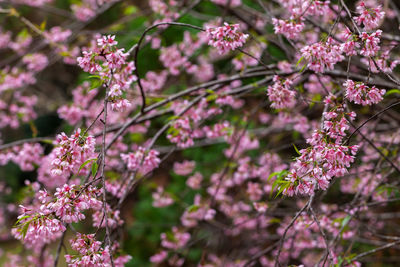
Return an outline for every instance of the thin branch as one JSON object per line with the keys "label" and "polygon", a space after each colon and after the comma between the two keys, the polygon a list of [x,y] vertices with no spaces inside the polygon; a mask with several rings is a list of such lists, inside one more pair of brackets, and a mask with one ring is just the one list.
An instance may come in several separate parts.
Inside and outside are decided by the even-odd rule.
{"label": "thin branch", "polygon": [[178,26],[187,27],[199,30],[204,31],[202,28],[194,25],[184,23],[174,22],[161,22],[163,23],[158,23],[149,27],[144,31],[139,40],[137,44],[136,49],[132,48],[131,49],[135,51],[134,56],[135,74],[137,78],[137,84],[138,84],[141,95],[142,101],[141,112],[144,113],[146,106],[146,99],[143,87],[141,83],[141,82],[138,69],[138,55],[140,48],[140,46],[146,35],[149,31],[160,26],[165,25],[171,25]]}
{"label": "thin branch", "polygon": [[397,241],[393,242],[392,242],[382,246],[368,251],[360,254],[351,259],[351,261],[355,261],[361,258],[366,256],[377,252],[394,246],[398,244],[400,244],[400,240]]}

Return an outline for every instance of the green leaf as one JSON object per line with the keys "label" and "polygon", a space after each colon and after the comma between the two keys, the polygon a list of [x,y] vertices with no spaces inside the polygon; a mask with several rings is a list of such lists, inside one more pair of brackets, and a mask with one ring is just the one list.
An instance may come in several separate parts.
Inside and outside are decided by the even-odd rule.
{"label": "green leaf", "polygon": [[301,154],[295,144],[293,144],[293,146],[295,150],[298,155],[302,155]]}
{"label": "green leaf", "polygon": [[25,219],[30,218],[30,215],[26,215],[22,217],[17,220],[15,224],[16,225],[21,221]]}
{"label": "green leaf", "polygon": [[47,22],[46,20],[44,21],[40,24],[39,28],[41,31],[45,31]]}
{"label": "green leaf", "polygon": [[307,65],[305,63],[300,70],[299,72],[301,72],[299,73],[303,72]]}
{"label": "green leaf", "polygon": [[209,102],[213,101],[219,97],[215,94],[213,94],[206,97],[207,102]]}
{"label": "green leaf", "polygon": [[27,233],[30,223],[31,222],[28,222],[24,224],[21,230],[21,235],[22,233],[23,239],[24,239]]}
{"label": "green leaf", "polygon": [[63,57],[71,56],[69,55],[71,54],[67,51],[62,51],[58,53]]}
{"label": "green leaf", "polygon": [[341,224],[341,226],[342,228],[346,226],[351,219],[351,216],[349,215],[347,215],[343,220]]}
{"label": "green leaf", "polygon": [[123,12],[124,14],[125,15],[129,15],[137,13],[138,10],[136,6],[132,5],[130,5],[126,7]]}
{"label": "green leaf", "polygon": [[90,87],[89,91],[97,88],[102,87],[100,86],[104,83],[103,82],[100,77],[101,76],[96,75],[92,75],[88,77],[91,79],[93,79],[91,83],[91,87]]}
{"label": "green leaf", "polygon": [[272,223],[281,223],[281,219],[277,218],[273,218],[269,221],[272,225]]}
{"label": "green leaf", "polygon": [[190,205],[192,206],[188,207],[187,211],[190,213],[195,212],[199,209],[199,206],[197,205]]}
{"label": "green leaf", "polygon": [[94,178],[96,174],[98,169],[98,165],[97,162],[94,162],[91,168],[91,172],[93,177]]}
{"label": "green leaf", "polygon": [[86,160],[81,166],[80,166],[78,171],[77,173],[78,175],[80,171],[88,164],[93,161],[97,160],[97,158],[94,158]]}
{"label": "green leaf", "polygon": [[302,61],[303,61],[304,57],[303,55],[302,57],[299,57],[301,58],[297,61],[296,66],[297,68]]}
{"label": "green leaf", "polygon": [[27,29],[25,27],[23,30],[18,33],[18,37],[20,37],[24,39],[28,37],[29,35],[29,33]]}
{"label": "green leaf", "polygon": [[166,234],[167,240],[174,241],[176,241],[176,239],[173,233],[168,231],[167,233],[166,231]]}
{"label": "green leaf", "polygon": [[268,179],[269,181],[272,177],[277,176],[278,179],[286,175],[288,171],[287,170],[284,170],[280,171],[274,172],[269,175]]}
{"label": "green leaf", "polygon": [[53,140],[49,139],[44,139],[40,141],[40,142],[48,144],[54,145]]}
{"label": "green leaf", "polygon": [[280,188],[278,192],[275,197],[275,198],[279,196],[284,190],[290,186],[290,182],[288,181],[286,181],[286,184],[282,186],[280,186]]}
{"label": "green leaf", "polygon": [[168,116],[167,121],[171,121],[179,118],[179,116],[175,115],[169,117]]}
{"label": "green leaf", "polygon": [[392,89],[388,91],[387,91],[385,95],[386,96],[388,96],[392,94],[400,94],[400,90],[398,89]]}
{"label": "green leaf", "polygon": [[38,134],[38,130],[36,126],[33,121],[29,121],[29,125],[32,132],[32,135],[34,138],[37,137]]}
{"label": "green leaf", "polygon": [[314,103],[321,101],[322,98],[320,94],[315,94],[312,98],[312,102],[310,104],[310,109],[316,104]]}

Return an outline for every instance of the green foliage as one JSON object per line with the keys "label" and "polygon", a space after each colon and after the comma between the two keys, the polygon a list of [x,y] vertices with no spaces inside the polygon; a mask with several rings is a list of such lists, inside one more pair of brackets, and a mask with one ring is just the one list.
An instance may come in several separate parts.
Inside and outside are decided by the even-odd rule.
{"label": "green foliage", "polygon": [[270,195],[271,197],[275,189],[278,189],[278,191],[276,195],[275,194],[275,198],[279,196],[283,191],[291,185],[291,182],[285,179],[288,173],[288,171],[287,170],[283,170],[279,172],[274,172],[271,174],[270,175],[268,179],[269,180],[273,177],[277,177],[272,185],[272,189]]}

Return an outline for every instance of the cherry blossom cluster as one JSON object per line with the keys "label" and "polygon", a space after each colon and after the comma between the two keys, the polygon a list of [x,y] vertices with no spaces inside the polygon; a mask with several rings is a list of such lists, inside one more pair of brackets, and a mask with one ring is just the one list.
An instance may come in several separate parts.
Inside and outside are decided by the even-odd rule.
{"label": "cherry blossom cluster", "polygon": [[230,50],[234,50],[243,46],[249,36],[248,34],[245,34],[239,31],[239,24],[235,24],[231,25],[225,22],[223,27],[211,28],[211,27],[206,29],[207,35],[209,39],[208,44],[212,46],[217,48],[220,54],[224,54]]}
{"label": "cherry blossom cluster", "polygon": [[[398,64],[398,36],[386,30],[396,24],[396,10],[389,5],[381,6],[381,1],[276,0],[273,4],[262,1],[220,0],[200,1],[154,0],[144,2],[146,16],[132,3],[117,4],[115,0],[74,0],[67,11],[48,0],[11,0],[12,8],[2,10],[13,23],[5,25],[0,31],[0,106],[0,173],[7,175],[0,178],[0,240],[18,239],[29,252],[18,255],[0,250],[0,261],[7,266],[53,266],[56,258],[70,266],[120,266],[143,263],[147,255],[153,255],[148,260],[158,266],[270,266],[313,265],[361,266],[365,256],[363,243],[390,246],[392,230],[384,218],[397,208],[399,191],[396,175],[400,157],[396,150],[400,143],[400,131],[396,129],[397,108],[385,108],[384,95],[396,95],[399,82],[395,68]],[[118,46],[115,36],[104,33],[109,30],[123,34],[117,38],[131,44],[140,38],[144,42],[131,48],[139,62],[138,66],[128,59],[131,55]],[[62,15],[56,20],[49,18],[49,26],[66,18],[75,22],[49,28],[39,20],[48,12]],[[56,132],[41,125],[55,110],[61,120]],[[31,16],[29,7],[19,15],[20,4],[39,7],[41,16]],[[56,243],[61,249],[69,239],[73,251],[58,253],[50,248]],[[130,249],[131,242],[145,240],[144,253]],[[102,23],[103,36],[94,34],[99,15],[107,17]],[[147,177],[135,188],[130,182],[134,174]],[[376,110],[370,105],[382,102],[382,117],[375,119]],[[124,236],[124,250],[134,256],[121,256],[118,241]],[[229,17],[230,24],[215,16],[215,9]],[[339,194],[346,194],[337,204],[325,204]],[[99,167],[98,152],[100,143],[106,148]],[[162,172],[153,171],[161,165],[160,153],[165,161]],[[287,155],[294,150],[299,154],[292,162]],[[145,31],[160,22],[175,22]],[[141,75],[141,83],[136,84],[135,67]],[[317,190],[325,191],[322,198],[313,197]],[[355,132],[349,135],[350,126],[361,125]],[[8,229],[9,220],[17,221],[12,230]],[[292,197],[282,201],[276,198],[281,194]],[[395,255],[390,249],[378,257]],[[59,95],[51,90],[60,87],[64,90]],[[64,74],[54,73],[67,64]],[[27,138],[13,146],[16,137]],[[25,179],[25,187],[20,186],[21,181],[9,177]],[[95,227],[95,232],[76,232]],[[137,94],[143,93],[145,108]],[[364,74],[369,82],[358,82]],[[138,229],[146,226],[144,236]],[[14,24],[24,29],[16,32]],[[361,122],[354,122],[357,112]],[[133,33],[125,38],[123,32]]]}
{"label": "cherry blossom cluster", "polygon": [[345,117],[347,114],[353,121],[355,113],[346,114],[343,107],[338,106],[332,110],[323,114],[324,118],[323,129],[317,130],[313,133],[311,138],[307,139],[307,143],[312,146],[300,150],[300,155],[292,165],[289,173],[285,179],[288,182],[283,192],[286,195],[293,196],[294,194],[305,195],[313,195],[315,190],[319,189],[326,190],[330,182],[333,177],[340,177],[347,173],[347,170],[354,161],[358,146],[347,146],[341,144],[346,134],[345,131],[349,129],[349,122]]}
{"label": "cherry blossom cluster", "polygon": [[175,162],[173,166],[173,169],[176,174],[184,176],[188,175],[192,173],[195,167],[196,163],[193,161],[188,161],[186,160],[182,162]]}
{"label": "cherry blossom cluster", "polygon": [[241,0],[210,0],[213,2],[219,5],[225,6],[229,5],[231,7],[236,7],[241,5],[242,4]]}
{"label": "cherry blossom cluster", "polygon": [[81,187],[74,185],[65,185],[57,189],[52,197],[47,191],[39,190],[36,194],[37,203],[35,206],[27,207],[20,205],[21,213],[18,217],[18,220],[12,232],[15,238],[19,239],[29,248],[35,248],[39,249],[42,245],[47,244],[59,238],[66,229],[65,225],[68,223],[77,222],[86,218],[82,211],[89,209],[99,210],[102,206],[102,202],[97,199],[100,190],[92,186]]}
{"label": "cherry blossom cluster", "polygon": [[98,227],[106,228],[107,225],[110,229],[114,229],[122,225],[123,225],[124,221],[120,218],[120,210],[116,210],[112,209],[107,203],[106,207],[107,213],[107,218],[104,217],[104,213],[102,209],[98,209],[94,212],[92,216],[93,222],[93,227],[95,227],[100,228]]}
{"label": "cherry blossom cluster", "polygon": [[[0,127],[3,128],[8,126],[14,129],[18,128],[22,123],[26,123],[36,118],[37,116],[34,107],[38,100],[37,96],[30,96],[24,95],[19,91],[13,94],[12,101],[7,102],[5,95],[3,99],[0,99]],[[3,85],[7,85],[7,76]],[[16,78],[21,80],[20,76]],[[19,87],[18,85],[11,87]]]}
{"label": "cherry blossom cluster", "polygon": [[46,56],[44,54],[38,53],[34,53],[36,54],[28,54],[23,57],[22,62],[26,64],[26,68],[31,71],[35,72],[39,72],[43,70],[48,64],[48,60]]}
{"label": "cherry blossom cluster", "polygon": [[[92,266],[96,267],[105,266],[112,266],[110,254],[111,252],[109,246],[103,248],[101,242],[95,239],[95,234],[85,234],[77,233],[76,237],[70,240],[72,250],[73,249],[79,253],[75,255],[66,254],[65,257],[66,261],[70,267],[79,266]],[[117,267],[122,267],[132,258],[129,256],[120,256],[113,259],[113,265]]]}
{"label": "cherry blossom cluster", "polygon": [[180,231],[177,227],[172,227],[172,232],[166,233],[162,233],[161,236],[161,243],[164,248],[175,250],[181,248],[186,245],[186,243],[190,240],[191,236],[189,233]]}
{"label": "cherry blossom cluster", "polygon": [[386,91],[386,90],[382,89],[379,89],[374,86],[370,87],[361,82],[355,82],[352,80],[347,80],[343,85],[346,89],[345,95],[348,100],[357,104],[364,105],[362,106],[376,104],[382,101],[384,95]]}
{"label": "cherry blossom cluster", "polygon": [[152,194],[153,200],[153,206],[156,207],[165,207],[170,205],[174,203],[174,200],[166,193],[165,193],[163,188],[161,187],[157,187],[157,191]]}
{"label": "cherry blossom cluster", "polygon": [[379,45],[382,32],[381,30],[378,30],[370,34],[363,32],[361,33],[360,38],[363,43],[363,45],[361,49],[360,54],[366,57],[371,57],[376,56],[379,50],[380,50],[380,46]]}
{"label": "cherry blossom cluster", "polygon": [[187,31],[184,34],[184,38],[181,43],[172,45],[167,47],[161,47],[159,59],[166,69],[158,74],[150,71],[146,74],[144,88],[147,89],[148,80],[158,80],[152,83],[159,83],[158,88],[161,88],[164,84],[168,73],[174,76],[181,74],[184,71],[194,76],[197,81],[204,82],[210,80],[214,74],[213,65],[208,62],[204,57],[193,57],[194,53],[205,43],[208,41],[207,38],[202,37],[203,32],[198,34],[198,38],[194,37]]}
{"label": "cherry blossom cluster", "polygon": [[95,151],[95,140],[93,136],[86,136],[88,137],[81,136],[81,130],[77,129],[69,138],[65,133],[58,134],[55,143],[56,147],[54,148],[53,153],[55,157],[51,163],[52,167],[52,172],[51,170],[53,176],[61,175],[67,173],[67,174],[77,172],[80,166],[87,160],[91,159],[96,158]]}
{"label": "cherry blossom cluster", "polygon": [[183,226],[192,228],[197,226],[199,222],[203,221],[208,221],[213,220],[216,214],[216,210],[209,208],[209,206],[205,202],[204,200],[202,204],[202,199],[200,194],[196,194],[195,198],[194,199],[193,205],[188,208],[182,215],[181,217],[181,221]]}
{"label": "cherry blossom cluster", "polygon": [[325,69],[329,70],[333,69],[335,64],[343,60],[344,58],[341,53],[340,46],[332,37],[328,37],[327,42],[318,42],[301,48],[302,57],[308,61],[307,66],[310,69],[316,72],[324,72]]}
{"label": "cherry blossom cluster", "polygon": [[361,1],[357,7],[357,11],[360,15],[354,18],[358,25],[364,24],[363,25],[365,30],[372,30],[378,27],[380,24],[385,15],[385,12],[383,11],[381,6],[379,6],[372,8],[368,8],[365,3],[365,2]]}
{"label": "cherry blossom cluster", "polygon": [[[185,148],[190,147],[194,145],[194,139],[206,137],[212,138],[229,136],[231,129],[229,122],[216,123],[212,127],[208,126],[200,127],[200,123],[206,119],[221,113],[223,111],[218,107],[212,106],[206,99],[202,99],[197,106],[191,108],[182,116],[172,122],[167,137],[172,143],[176,143],[178,147]],[[177,104],[174,108],[175,114],[179,114],[188,104],[185,100],[183,103]],[[224,101],[218,104],[231,104]]]}
{"label": "cherry blossom cluster", "polygon": [[[381,50],[380,43],[382,33],[381,29],[371,33],[363,32],[359,35],[353,34],[346,26],[341,34],[341,38],[344,42],[340,46],[341,51],[348,56],[354,56],[358,54],[362,55],[366,57],[373,57],[378,56],[378,52]],[[378,66],[381,66],[387,69],[386,64],[387,63],[381,60],[388,59],[387,53],[382,53],[382,57],[376,58],[381,61]],[[375,64],[369,63],[371,66],[371,70],[372,68],[376,69]],[[364,61],[368,61],[363,58]],[[395,61],[394,64],[398,64]]]}
{"label": "cherry blossom cluster", "polygon": [[[115,1],[116,0],[103,0],[99,1],[87,0],[82,0],[71,5],[71,9],[73,12],[76,18],[80,21],[86,22],[87,21],[94,17],[98,11],[98,9],[103,7],[103,5],[109,4]],[[48,1],[46,0],[41,0],[44,1]]]}
{"label": "cherry blossom cluster", "polygon": [[82,213],[84,210],[91,209],[97,210],[101,208],[102,202],[97,199],[100,192],[98,188],[91,186],[84,188],[80,188],[75,185],[65,185],[62,187],[56,189],[54,196],[57,199],[47,204],[47,208],[54,212],[56,216],[66,223],[78,222],[85,219],[85,215]]}
{"label": "cherry blossom cluster", "polygon": [[42,210],[36,211],[33,210],[20,205],[21,213],[18,217],[18,220],[15,227],[12,231],[13,236],[17,239],[22,241],[28,248],[40,248],[42,245],[50,243],[55,240],[59,238],[66,229],[63,223],[52,214],[49,210],[44,207]]}
{"label": "cherry blossom cluster", "polygon": [[375,73],[379,73],[381,71],[388,73],[391,73],[396,66],[400,63],[400,61],[397,59],[392,60],[389,55],[390,54],[390,50],[385,50],[387,51],[380,51],[376,57],[372,58],[362,58],[361,61],[367,65],[370,66],[371,72]]}
{"label": "cherry blossom cluster", "polygon": [[275,75],[273,79],[273,83],[274,82],[272,86],[268,86],[267,93],[269,100],[271,103],[271,107],[277,109],[283,109],[288,108],[288,109],[292,108],[296,105],[296,101],[295,97],[296,93],[291,89],[292,85],[292,80],[289,79],[283,80],[277,75]]}
{"label": "cherry blossom cluster", "polygon": [[305,15],[310,16],[321,16],[323,15],[327,17],[326,19],[327,19],[333,15],[332,12],[329,7],[330,1],[310,0],[303,1],[291,0],[288,1],[284,0],[279,0],[280,4],[286,8],[286,9],[290,14],[293,18],[301,18]]}
{"label": "cherry blossom cluster", "polygon": [[297,22],[294,18],[287,20],[285,20],[273,18],[272,23],[273,21],[274,29],[275,33],[279,34],[283,34],[286,38],[291,39],[298,39],[305,26],[305,25],[301,20],[297,20]]}
{"label": "cherry blossom cluster", "polygon": [[95,90],[90,90],[90,86],[89,82],[84,82],[83,84],[74,89],[72,93],[73,95],[73,103],[70,105],[63,105],[57,110],[59,117],[65,120],[72,125],[74,125],[84,118],[90,117],[91,113],[90,107],[90,103],[94,102],[94,98],[97,94]]}
{"label": "cherry blossom cluster", "polygon": [[177,11],[178,2],[175,0],[149,0],[149,4],[151,8],[154,12],[162,17],[161,19],[155,21],[155,23],[164,22],[169,22],[174,20],[180,15]]}
{"label": "cherry blossom cluster", "polygon": [[245,54],[238,54],[232,61],[232,62],[237,70],[241,70],[245,68],[246,67],[255,66],[259,64],[258,59],[259,61],[261,57],[263,52],[266,47],[267,46],[263,43],[249,43],[245,50],[247,52],[254,57],[251,57]]}
{"label": "cherry blossom cluster", "polygon": [[[320,228],[311,216],[303,214],[294,223],[293,228],[289,228],[288,234],[289,240],[285,243],[281,257],[282,263],[285,262],[292,257],[296,258],[300,256],[302,251],[307,250],[311,250],[315,251],[313,256],[317,256],[319,254],[313,249],[318,248],[323,250],[325,247],[324,239],[320,236],[315,239],[315,234],[320,232]],[[327,236],[335,236],[340,234],[341,228],[341,223],[346,216],[346,214],[342,212],[336,212],[329,216],[323,215],[319,216],[318,220],[321,228]],[[355,232],[349,229],[344,229],[341,233],[343,240],[351,240],[355,234]],[[278,228],[278,233],[282,234],[285,228],[289,222],[285,222]],[[321,209],[323,212],[336,207],[332,206],[322,205]],[[349,265],[345,266],[361,266],[359,262],[349,260]],[[313,262],[310,258],[303,259],[303,263],[309,265]],[[333,262],[338,262],[339,260],[336,254],[334,257]],[[291,242],[296,242],[296,246],[291,246]]]}
{"label": "cherry blossom cluster", "polygon": [[158,158],[159,152],[156,150],[152,149],[148,151],[143,147],[138,147],[135,152],[133,152],[126,154],[120,154],[121,159],[122,159],[127,166],[128,170],[133,171],[138,171],[143,174],[150,172],[154,169],[158,167],[158,166],[160,162],[159,156]]}
{"label": "cherry blossom cluster", "polygon": [[9,90],[14,90],[22,87],[26,85],[34,84],[36,80],[34,77],[34,73],[31,71],[25,71],[21,69],[15,67],[10,69],[8,66],[7,68],[0,70],[0,74],[2,78],[2,82],[0,85],[0,92],[3,92]]}
{"label": "cherry blossom cluster", "polygon": [[194,145],[194,139],[193,141],[194,132],[191,125],[190,119],[186,117],[187,118],[178,119],[173,122],[171,130],[168,132],[170,132],[167,137],[172,143],[176,143],[179,147],[184,148],[190,147]]}
{"label": "cherry blossom cluster", "polygon": [[33,171],[41,162],[41,157],[44,152],[43,147],[39,144],[32,144],[26,143],[21,146],[14,147],[6,151],[2,151],[0,154],[0,165],[6,165],[10,161],[12,161],[19,166],[22,171]]}
{"label": "cherry blossom cluster", "polygon": [[136,76],[131,73],[135,70],[134,62],[126,62],[128,54],[124,52],[124,49],[116,49],[117,41],[115,41],[115,36],[108,35],[97,39],[97,44],[89,51],[83,51],[83,57],[78,57],[77,61],[80,67],[86,72],[98,75],[98,77],[103,82],[108,89],[108,99],[111,103],[112,110],[123,111],[131,105],[129,101],[123,97],[123,92],[128,89],[133,82],[136,81]]}

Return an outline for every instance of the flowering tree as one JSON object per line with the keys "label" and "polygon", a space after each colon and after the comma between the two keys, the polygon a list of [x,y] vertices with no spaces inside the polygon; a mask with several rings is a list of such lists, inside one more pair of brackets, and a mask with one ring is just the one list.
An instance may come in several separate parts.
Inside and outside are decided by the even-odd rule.
{"label": "flowering tree", "polygon": [[400,5],[394,0],[337,1],[303,0],[200,0],[187,1],[161,0],[140,1],[94,0],[60,1],[44,0],[1,0],[0,58],[0,223],[0,263],[4,266],[284,266],[360,266],[369,262],[384,262],[398,266],[399,260],[394,249],[399,249],[400,237],[397,230],[400,205],[399,166],[400,79],[397,75],[400,13]]}

